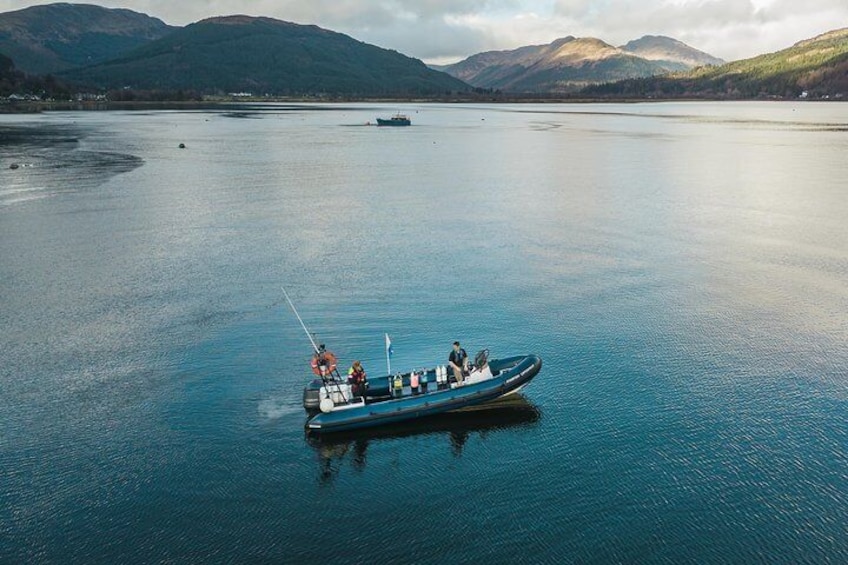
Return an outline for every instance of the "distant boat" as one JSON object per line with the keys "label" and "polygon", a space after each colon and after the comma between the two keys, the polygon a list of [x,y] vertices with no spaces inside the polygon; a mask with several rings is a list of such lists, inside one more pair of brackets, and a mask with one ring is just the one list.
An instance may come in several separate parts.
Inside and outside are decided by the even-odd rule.
{"label": "distant boat", "polygon": [[411,120],[407,115],[398,113],[387,119],[385,118],[377,118],[377,126],[411,126]]}

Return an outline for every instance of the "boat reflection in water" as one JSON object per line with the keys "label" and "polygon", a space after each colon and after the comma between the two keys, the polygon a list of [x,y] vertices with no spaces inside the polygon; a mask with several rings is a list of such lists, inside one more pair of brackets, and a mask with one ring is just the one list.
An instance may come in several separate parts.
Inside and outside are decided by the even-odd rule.
{"label": "boat reflection in water", "polygon": [[316,450],[320,465],[322,482],[329,482],[337,475],[343,463],[349,459],[354,469],[361,471],[366,467],[367,450],[370,443],[416,436],[433,435],[445,435],[453,455],[459,458],[464,445],[471,435],[476,433],[483,437],[489,432],[535,425],[541,419],[541,412],[521,394],[515,394],[496,401],[442,414],[399,423],[393,425],[327,435],[307,432],[306,442]]}

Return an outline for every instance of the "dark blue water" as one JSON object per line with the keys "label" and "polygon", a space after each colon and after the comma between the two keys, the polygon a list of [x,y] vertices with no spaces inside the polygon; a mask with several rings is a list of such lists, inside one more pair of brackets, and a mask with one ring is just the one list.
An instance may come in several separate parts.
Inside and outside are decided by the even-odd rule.
{"label": "dark blue water", "polygon": [[[414,126],[388,129],[364,125],[399,109],[385,106],[246,106],[236,111],[65,113],[2,117],[0,153],[0,563],[272,562],[299,563],[610,563],[839,563],[848,561],[848,159],[848,106],[840,104],[691,104],[404,107]],[[385,370],[383,333],[394,339],[393,368],[407,370],[443,362],[456,338],[471,352],[488,346],[495,357],[534,352],[544,359],[543,370],[519,398],[505,406],[333,438],[306,437],[300,391],[309,377],[309,343],[281,296],[284,284],[311,329],[347,363],[359,358],[372,375]]]}

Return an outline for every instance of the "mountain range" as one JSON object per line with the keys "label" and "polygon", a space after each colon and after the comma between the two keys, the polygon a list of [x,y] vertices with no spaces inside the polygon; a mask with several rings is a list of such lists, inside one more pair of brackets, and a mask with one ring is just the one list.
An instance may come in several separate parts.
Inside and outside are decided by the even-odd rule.
{"label": "mountain range", "polygon": [[462,81],[429,68],[422,62],[399,53],[357,41],[346,35],[308,25],[301,25],[263,17],[229,16],[206,19],[187,26],[109,61],[60,73],[59,77],[105,89],[123,88],[154,89],[191,89],[203,92],[242,92],[284,94],[322,93],[356,95],[434,94],[469,89]]}
{"label": "mountain range", "polygon": [[477,54],[453,65],[435,69],[395,51],[373,46],[330,30],[261,17],[233,16],[211,18],[182,27],[172,27],[156,18],[124,9],[109,9],[89,4],[47,4],[0,14],[0,95],[22,92],[40,93],[41,97],[63,96],[70,91],[96,91],[131,97],[139,93],[161,97],[238,92],[278,95],[392,96],[397,97],[465,95],[474,87],[483,96],[627,97],[632,98],[681,97],[741,98],[794,97],[806,92],[809,97],[848,96],[848,30],[837,30],[774,53],[728,64],[669,37],[646,36],[617,47],[595,38],[564,37],[551,43]]}
{"label": "mountain range", "polygon": [[157,19],[128,10],[103,8],[91,5],[63,3],[37,6],[0,14],[0,52],[13,60],[17,69],[29,73],[54,73],[63,80],[93,90],[129,89],[174,91],[187,90],[206,93],[241,92],[300,95],[321,93],[370,96],[429,95],[468,90],[469,86],[456,78],[429,68],[420,60],[358,41],[346,35],[310,25],[301,25],[269,18],[237,16],[211,18],[183,27],[170,27]]}
{"label": "mountain range", "polygon": [[685,73],[676,73],[665,76],[634,79],[590,87],[583,91],[586,96],[642,98],[663,98],[686,97],[722,99],[786,98],[842,98],[848,95],[848,28],[829,32],[808,40],[802,41],[784,50],[730,63],[716,67],[701,67]]}
{"label": "mountain range", "polygon": [[546,45],[527,46],[507,51],[491,51],[478,54],[452,65],[441,67],[444,71],[476,87],[513,92],[549,93],[554,92],[572,92],[591,84],[610,82],[629,78],[646,77],[708,65],[722,65],[724,61],[689,46],[677,40],[661,36],[645,36],[617,48],[599,39],[568,36]]}

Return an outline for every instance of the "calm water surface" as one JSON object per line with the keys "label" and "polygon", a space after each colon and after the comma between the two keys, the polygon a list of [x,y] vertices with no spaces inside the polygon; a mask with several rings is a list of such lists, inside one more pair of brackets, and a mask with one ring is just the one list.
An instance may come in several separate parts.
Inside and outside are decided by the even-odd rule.
{"label": "calm water surface", "polygon": [[[285,563],[802,563],[848,563],[848,104],[444,105],[246,106],[231,111],[60,113],[0,119],[0,563],[280,562]],[[535,351],[545,360],[543,370],[518,400],[502,407],[336,438],[306,437],[300,392],[308,377],[309,344],[281,296],[285,284],[310,328],[347,363],[358,357],[372,374],[384,371],[383,332],[394,340],[393,367],[406,370],[444,361],[455,338],[471,352],[488,346],[495,357]],[[364,125],[399,109],[412,115],[413,127],[384,129]]]}

